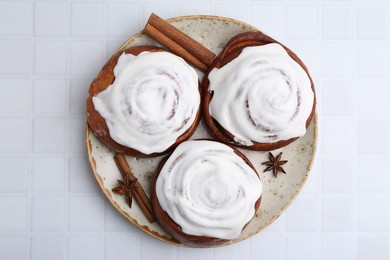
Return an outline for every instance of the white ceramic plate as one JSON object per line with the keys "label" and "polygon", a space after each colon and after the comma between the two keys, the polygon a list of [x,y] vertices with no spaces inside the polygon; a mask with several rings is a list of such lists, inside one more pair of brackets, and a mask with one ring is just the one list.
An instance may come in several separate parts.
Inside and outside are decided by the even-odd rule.
{"label": "white ceramic plate", "polygon": [[[283,160],[289,160],[284,168],[288,174],[280,173],[276,179],[271,172],[262,173],[265,168],[261,163],[268,160],[268,152],[258,152],[240,149],[251,161],[256,168],[263,183],[263,195],[261,205],[254,218],[237,239],[232,240],[225,245],[232,244],[250,237],[261,231],[269,225],[291,204],[302,188],[308,176],[313,162],[317,141],[317,116],[315,115],[305,135],[293,143],[281,149],[273,151],[274,156],[283,151]],[[122,179],[113,159],[115,153],[111,151],[95,137],[87,125],[86,132],[86,142],[90,165],[98,184],[109,201],[125,218],[145,232],[165,242],[178,245],[182,245],[170,237],[157,222],[150,224],[136,203],[130,209],[127,205],[124,197],[112,193],[111,189],[117,186],[117,179]],[[239,21],[228,18],[211,16],[187,16],[170,19],[168,21],[215,53],[218,54],[225,45],[231,38],[239,33],[249,31],[258,31],[258,29]],[[143,159],[126,156],[128,161],[134,173],[148,194],[155,170],[162,157]],[[129,39],[116,52],[120,52],[129,47],[141,45],[159,45],[154,41],[140,32]],[[202,138],[212,138],[208,133],[202,122],[191,139]],[[199,77],[203,78],[203,74],[199,71]]]}

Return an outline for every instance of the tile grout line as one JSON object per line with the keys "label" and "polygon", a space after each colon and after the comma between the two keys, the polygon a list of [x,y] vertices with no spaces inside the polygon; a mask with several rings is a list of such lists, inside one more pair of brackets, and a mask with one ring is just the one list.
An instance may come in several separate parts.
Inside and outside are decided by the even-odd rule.
{"label": "tile grout line", "polygon": [[64,200],[64,212],[63,227],[65,240],[64,251],[65,259],[69,259],[69,249],[70,241],[69,230],[70,198],[69,189],[70,175],[69,170],[70,172],[70,158],[69,154],[70,142],[69,120],[70,108],[70,100],[69,96],[70,88],[70,73],[71,43],[70,39],[71,31],[71,5],[69,0],[66,3],[67,13],[66,17],[67,31],[66,40],[67,50],[65,62],[66,62],[66,69],[65,73],[66,79],[66,97],[67,101],[66,110],[65,126],[68,131],[65,134],[65,149],[64,153],[65,161],[65,178],[66,180],[64,186],[65,193]]}
{"label": "tile grout line", "polygon": [[28,207],[27,212],[27,252],[28,254],[27,259],[31,259],[32,255],[32,221],[33,199],[32,195],[33,187],[32,189],[33,181],[33,163],[34,159],[33,154],[34,151],[33,146],[33,140],[34,136],[33,134],[34,130],[33,125],[33,112],[34,104],[33,100],[34,96],[34,82],[33,78],[34,72],[34,53],[35,44],[34,39],[35,7],[35,3],[31,1],[30,6],[30,12],[31,16],[30,19],[31,23],[30,32],[29,38],[31,51],[30,54],[30,64],[29,83],[30,87],[29,92],[29,110],[28,114],[29,122],[29,156],[28,154],[29,160],[28,185],[27,206]]}
{"label": "tile grout line", "polygon": [[[390,30],[387,30],[386,41],[387,39],[387,49],[388,53],[387,54],[387,58],[389,62],[388,65],[388,70],[390,69]],[[390,27],[390,1],[387,1],[386,9],[387,11],[387,16],[386,25],[389,29]],[[385,144],[387,147],[386,155],[388,156],[390,152],[390,134],[387,135],[388,139],[386,144]],[[386,125],[388,133],[390,130],[390,116],[388,112],[387,114],[387,115]],[[389,82],[390,80],[390,73],[388,72],[387,73],[387,82]],[[390,210],[389,212],[389,221],[388,225],[390,229]],[[390,254],[390,243],[389,245],[389,256]],[[388,111],[390,111],[390,106],[388,106]],[[388,92],[388,96],[390,96],[390,92]],[[388,179],[390,182],[390,178],[388,175]],[[390,164],[388,161],[388,165],[390,166]]]}
{"label": "tile grout line", "polygon": [[354,110],[353,117],[355,121],[355,128],[356,130],[355,135],[355,139],[354,160],[354,164],[353,162],[355,173],[352,193],[353,199],[353,209],[354,215],[353,219],[354,223],[353,224],[354,228],[353,232],[355,245],[356,247],[355,249],[356,259],[358,255],[358,197],[357,186],[358,172],[357,174],[358,164],[357,159],[359,154],[358,151],[358,145],[359,141],[358,134],[358,125],[359,117],[358,110],[359,108],[357,100],[358,96],[358,88],[357,84],[358,70],[358,63],[357,65],[358,57],[358,46],[359,42],[357,41],[358,37],[357,24],[358,5],[355,1],[352,5],[353,15],[352,14],[353,20],[353,38],[354,42],[353,46],[354,50],[354,64],[355,64],[353,72],[353,78],[352,82],[355,87],[354,91],[356,96],[354,102],[355,105]]}

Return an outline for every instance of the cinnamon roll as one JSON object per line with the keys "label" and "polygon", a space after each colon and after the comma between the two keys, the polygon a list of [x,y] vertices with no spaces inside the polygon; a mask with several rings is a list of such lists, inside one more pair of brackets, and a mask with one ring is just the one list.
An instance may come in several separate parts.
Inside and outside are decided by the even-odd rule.
{"label": "cinnamon roll", "polygon": [[260,205],[262,190],[262,184],[254,167],[248,159],[239,151],[229,146],[215,141],[205,140],[190,140],[180,144],[169,157],[162,160],[157,171],[157,175],[152,186],[152,203],[157,220],[164,229],[177,240],[186,245],[197,247],[217,246],[238,237],[245,226],[250,222]]}
{"label": "cinnamon roll", "polygon": [[179,143],[189,138],[195,130],[200,119],[200,87],[197,72],[181,58],[160,48],[149,46],[140,46],[131,48],[112,57],[91,84],[87,101],[87,117],[88,123],[96,137],[114,151],[128,155],[140,157],[151,157],[167,152]]}
{"label": "cinnamon roll", "polygon": [[204,97],[204,118],[211,132],[217,140],[244,148],[267,151],[282,147],[294,141],[305,134],[306,130],[313,116],[315,108],[315,92],[313,82],[306,67],[300,59],[289,49],[270,37],[260,32],[249,32],[240,34],[231,39],[213,63],[203,83]]}

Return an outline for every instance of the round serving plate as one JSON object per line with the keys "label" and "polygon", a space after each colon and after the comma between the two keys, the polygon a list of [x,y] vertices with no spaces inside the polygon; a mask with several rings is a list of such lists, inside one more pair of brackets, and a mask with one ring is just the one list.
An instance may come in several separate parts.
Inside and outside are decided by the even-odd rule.
{"label": "round serving plate", "polygon": [[[256,234],[265,228],[281,215],[297,196],[306,181],[313,162],[317,143],[317,115],[315,115],[305,135],[286,147],[271,152],[276,155],[283,151],[283,160],[288,160],[284,167],[288,174],[279,174],[276,179],[271,172],[263,172],[266,167],[260,163],[268,161],[268,152],[259,152],[240,149],[251,161],[257,170],[263,183],[263,192],[261,205],[255,216],[242,232],[239,237],[225,244],[229,245],[246,239]],[[90,165],[99,186],[112,205],[131,223],[152,236],[165,242],[177,245],[183,245],[170,237],[157,222],[149,223],[143,214],[137,203],[133,203],[132,209],[128,207],[123,196],[116,195],[110,190],[117,186],[117,179],[123,179],[113,159],[115,153],[102,144],[93,134],[87,124],[86,131],[86,142]],[[250,31],[260,31],[254,27],[245,23],[230,18],[211,16],[186,16],[166,20],[196,40],[215,53],[218,54],[229,40],[239,33]],[[147,194],[150,194],[150,187],[157,167],[162,157],[149,158],[145,159],[125,156],[134,174],[144,188]],[[140,32],[126,41],[116,52],[120,52],[130,47],[141,45],[151,45],[160,46],[155,41]],[[202,122],[191,139],[212,138]],[[203,79],[203,73],[198,71],[199,77]]]}

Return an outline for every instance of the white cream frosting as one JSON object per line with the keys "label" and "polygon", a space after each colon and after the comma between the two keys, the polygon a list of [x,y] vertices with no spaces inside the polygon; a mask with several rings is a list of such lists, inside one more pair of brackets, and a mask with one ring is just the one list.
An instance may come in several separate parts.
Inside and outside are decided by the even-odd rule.
{"label": "white cream frosting", "polygon": [[233,239],[238,237],[246,223],[250,221],[255,214],[254,205],[262,193],[262,183],[254,170],[228,146],[214,141],[198,140],[191,140],[182,143],[177,147],[162,168],[156,182],[156,195],[162,208],[182,229],[185,234],[214,237],[224,239]]}
{"label": "white cream frosting", "polygon": [[175,143],[176,139],[188,130],[195,121],[200,102],[200,96],[198,86],[198,77],[196,71],[181,58],[168,52],[143,52],[136,56],[124,53],[120,56],[114,69],[115,81],[104,91],[93,97],[94,107],[105,120],[107,124],[111,138],[118,143],[146,154],[158,153],[164,151]]}
{"label": "white cream frosting", "polygon": [[306,129],[306,122],[312,110],[314,99],[314,95],[309,77],[300,65],[292,59],[281,45],[273,43],[265,45],[244,48],[240,55],[219,69],[214,68],[209,75],[210,84],[208,90],[214,92],[209,108],[210,115],[225,129],[235,136],[235,141],[244,145],[251,145],[255,142],[264,143],[271,143],[305,135]]}

